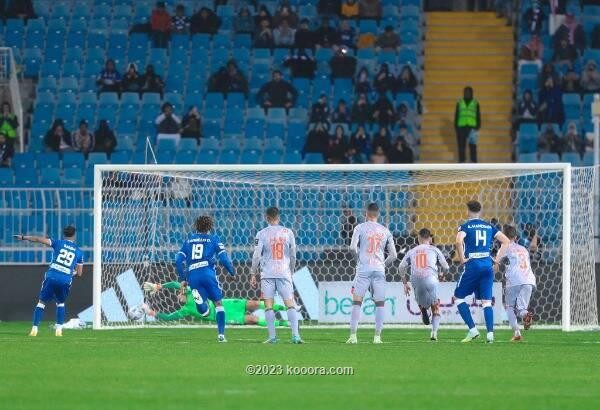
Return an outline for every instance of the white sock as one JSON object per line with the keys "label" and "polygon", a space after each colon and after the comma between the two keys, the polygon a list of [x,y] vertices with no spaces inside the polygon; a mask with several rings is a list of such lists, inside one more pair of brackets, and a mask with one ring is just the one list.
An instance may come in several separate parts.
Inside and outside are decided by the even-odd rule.
{"label": "white sock", "polygon": [[56,330],[62,330],[63,326],[62,324],[58,325],[60,324],[56,324]]}
{"label": "white sock", "polygon": [[508,307],[507,310],[507,314],[509,323],[513,331],[517,332],[519,331],[519,327],[517,318],[514,310],[512,307]]}
{"label": "white sock", "polygon": [[437,335],[437,333],[439,326],[441,318],[439,314],[436,314],[432,316],[432,333],[435,335]]}
{"label": "white sock", "polygon": [[489,339],[493,339],[494,337],[494,332],[488,332],[487,334],[487,338]]}
{"label": "white sock", "polygon": [[32,330],[38,331],[36,330],[38,330],[38,326],[34,326],[36,325],[32,326]]}

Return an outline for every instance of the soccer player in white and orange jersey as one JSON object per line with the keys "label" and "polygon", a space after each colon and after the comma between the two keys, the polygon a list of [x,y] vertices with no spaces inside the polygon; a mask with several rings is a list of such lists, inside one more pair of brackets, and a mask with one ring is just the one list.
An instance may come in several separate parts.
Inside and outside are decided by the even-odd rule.
{"label": "soccer player in white and orange jersey", "polygon": [[[531,268],[530,255],[528,250],[524,247],[516,243],[517,238],[517,232],[515,227],[510,225],[504,225],[503,232],[510,241],[505,257],[502,259],[508,260],[508,265],[505,272],[505,306],[509,322],[514,332],[511,341],[521,341],[522,339],[518,322],[518,318],[522,318],[525,330],[530,329],[533,319],[533,312],[529,311],[528,308],[531,296],[536,284],[536,278]],[[498,260],[495,266],[497,268],[501,260]]]}
{"label": "soccer player in white and orange jersey", "polygon": [[251,271],[251,287],[257,287],[256,274],[260,268],[261,297],[265,304],[265,315],[269,336],[265,343],[278,343],[275,330],[275,314],[273,309],[275,291],[281,296],[287,309],[287,314],[292,333],[292,344],[299,344],[304,343],[299,334],[297,313],[292,280],[292,274],[295,270],[296,254],[296,246],[294,234],[291,230],[280,225],[280,213],[278,207],[271,207],[266,210],[266,219],[269,226],[258,232],[256,236]]}
{"label": "soccer player in white and orange jersey", "polygon": [[[346,342],[350,344],[357,344],[356,334],[361,310],[361,306],[366,292],[370,287],[376,307],[375,318],[375,334],[373,343],[377,344],[381,343],[381,334],[385,312],[384,308],[385,300],[385,268],[391,265],[398,258],[392,235],[388,229],[377,222],[379,215],[379,208],[377,204],[372,203],[367,206],[366,222],[357,225],[354,230],[350,246],[351,251],[358,257],[355,280],[352,288],[353,300],[353,306],[350,324],[350,337]],[[384,255],[386,248],[388,252],[387,259]]]}
{"label": "soccer player in white and orange jersey", "polygon": [[401,262],[399,268],[400,272],[404,272],[410,263],[411,272],[410,279],[410,285],[403,276],[403,280],[405,287],[405,294],[410,297],[411,285],[414,289],[415,297],[421,311],[424,325],[430,325],[428,309],[431,308],[432,317],[431,320],[432,329],[430,337],[431,341],[436,341],[440,320],[438,289],[438,263],[444,271],[448,271],[449,266],[445,258],[440,250],[432,244],[432,235],[429,229],[423,228],[418,233],[418,245],[409,251]]}

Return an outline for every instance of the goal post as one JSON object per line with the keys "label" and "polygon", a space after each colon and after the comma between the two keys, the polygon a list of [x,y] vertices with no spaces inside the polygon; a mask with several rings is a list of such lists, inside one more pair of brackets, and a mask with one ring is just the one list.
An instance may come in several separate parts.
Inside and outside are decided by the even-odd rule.
{"label": "goal post", "polygon": [[[174,312],[182,305],[176,293],[164,290],[155,295],[144,294],[142,283],[175,281],[174,256],[192,228],[193,220],[202,213],[215,218],[215,230],[228,248],[240,277],[237,282],[223,282],[225,297],[256,298],[248,283],[249,261],[256,232],[264,227],[263,215],[265,207],[275,205],[282,209],[282,223],[294,230],[298,246],[298,260],[294,283],[304,318],[320,324],[344,322],[343,304],[353,276],[352,257],[348,251],[350,217],[361,223],[367,201],[378,201],[382,210],[382,222],[390,227],[401,255],[415,243],[415,231],[426,226],[433,231],[436,242],[448,259],[453,259],[452,245],[457,227],[466,216],[464,204],[472,198],[483,202],[483,218],[516,225],[522,240],[532,249],[532,262],[539,283],[532,302],[542,325],[560,327],[565,331],[598,328],[598,318],[593,240],[598,230],[594,223],[594,185],[598,175],[597,168],[572,168],[570,164],[547,164],[261,165],[96,165],[94,179],[94,237],[93,324],[95,329],[196,325],[198,320],[165,321],[154,316],[133,317],[127,313],[138,304],[146,303],[155,311]],[[400,276],[396,265],[388,271],[390,310],[387,321],[400,324],[417,324],[410,307],[412,302],[399,293]],[[451,262],[451,271],[441,288],[446,296],[460,276],[460,266]],[[494,295],[498,321],[502,321],[501,275],[497,275]],[[448,300],[446,321],[451,324],[457,314]]]}

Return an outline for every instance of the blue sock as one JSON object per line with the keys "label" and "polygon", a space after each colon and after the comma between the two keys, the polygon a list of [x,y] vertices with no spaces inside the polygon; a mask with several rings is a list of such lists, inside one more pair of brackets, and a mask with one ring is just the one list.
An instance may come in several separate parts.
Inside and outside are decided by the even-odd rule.
{"label": "blue sock", "polygon": [[471,329],[475,327],[475,325],[469,307],[467,303],[463,301],[457,307],[460,314],[463,320],[470,330]]}
{"label": "blue sock", "polygon": [[34,311],[33,318],[33,326],[38,326],[42,319],[44,314],[45,305],[41,303],[38,303]]}
{"label": "blue sock", "polygon": [[222,306],[218,306],[217,308],[216,306],[216,319],[218,330],[218,334],[224,334],[225,328],[225,312],[223,307]]}
{"label": "blue sock", "polygon": [[485,306],[483,310],[487,329],[487,332],[493,332],[494,325],[493,310],[492,306]]}
{"label": "blue sock", "polygon": [[197,309],[200,314],[204,316],[207,316],[208,314],[209,308],[207,303],[205,302],[201,303],[203,304],[196,304]]}
{"label": "blue sock", "polygon": [[65,315],[65,308],[64,303],[60,303],[62,304],[57,304],[56,311],[56,323],[57,325],[61,325],[64,323]]}

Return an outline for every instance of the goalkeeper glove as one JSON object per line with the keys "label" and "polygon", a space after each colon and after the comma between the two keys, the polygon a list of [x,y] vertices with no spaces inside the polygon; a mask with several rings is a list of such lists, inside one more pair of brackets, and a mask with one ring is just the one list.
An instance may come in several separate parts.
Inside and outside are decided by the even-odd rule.
{"label": "goalkeeper glove", "polygon": [[156,284],[148,282],[144,282],[143,287],[144,291],[148,292],[151,294],[149,295],[153,295],[161,288],[160,284]]}

